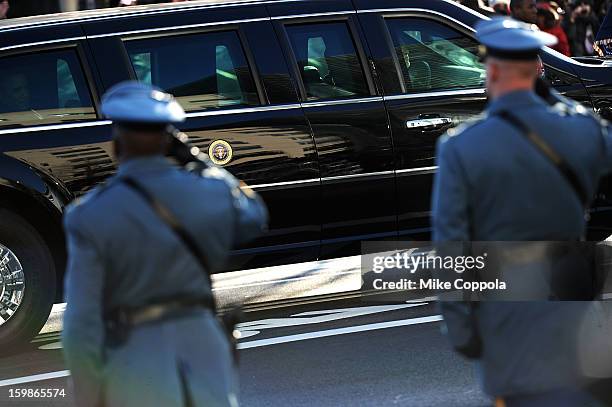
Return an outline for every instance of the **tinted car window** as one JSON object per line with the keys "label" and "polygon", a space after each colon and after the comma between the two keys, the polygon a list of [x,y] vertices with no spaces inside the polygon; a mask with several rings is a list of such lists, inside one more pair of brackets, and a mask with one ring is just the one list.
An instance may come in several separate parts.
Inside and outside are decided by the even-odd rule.
{"label": "tinted car window", "polygon": [[362,96],[369,96],[368,86],[347,25],[343,23],[323,23],[319,24],[291,25],[286,28],[304,84],[308,99],[311,100],[341,98],[348,98]]}
{"label": "tinted car window", "polygon": [[478,51],[479,44],[469,37],[435,21],[415,18],[394,18],[386,20],[394,45],[406,87],[407,91],[420,91],[483,87],[485,82],[485,67],[479,60]]}
{"label": "tinted car window", "polygon": [[88,87],[76,52],[71,50],[55,52],[49,52],[0,58],[0,117],[0,128],[7,127],[17,127],[70,122],[95,119],[96,117]]}
{"label": "tinted car window", "polygon": [[157,86],[174,95],[186,111],[194,111],[240,105],[259,105],[259,100],[251,73],[237,33],[229,31],[203,34],[126,41],[125,44],[138,79]]}

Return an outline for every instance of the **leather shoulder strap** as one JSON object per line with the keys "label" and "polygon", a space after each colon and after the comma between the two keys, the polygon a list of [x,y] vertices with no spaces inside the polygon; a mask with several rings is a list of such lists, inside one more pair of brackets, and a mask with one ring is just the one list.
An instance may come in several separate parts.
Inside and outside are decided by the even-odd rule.
{"label": "leather shoulder strap", "polygon": [[588,195],[577,175],[568,163],[542,138],[534,131],[528,127],[525,123],[513,114],[508,111],[501,111],[495,114],[519,130],[522,135],[554,165],[574,190],[584,208],[589,208],[590,200]]}
{"label": "leather shoulder strap", "polygon": [[132,178],[128,177],[122,177],[121,181],[133,191],[139,195],[147,202],[162,221],[174,232],[200,265],[212,289],[212,284],[210,276],[210,270],[208,260],[204,253],[200,249],[196,242],[180,223],[176,217],[157,199],[145,188],[139,183]]}

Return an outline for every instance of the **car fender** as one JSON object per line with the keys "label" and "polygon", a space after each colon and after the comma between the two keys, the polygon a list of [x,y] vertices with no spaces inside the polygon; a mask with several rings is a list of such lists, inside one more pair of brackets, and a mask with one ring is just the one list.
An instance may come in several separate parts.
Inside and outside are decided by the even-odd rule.
{"label": "car fender", "polygon": [[51,176],[31,166],[11,157],[0,153],[0,186],[8,187],[23,193],[36,200],[55,216],[60,217],[64,208],[73,197],[62,184]]}

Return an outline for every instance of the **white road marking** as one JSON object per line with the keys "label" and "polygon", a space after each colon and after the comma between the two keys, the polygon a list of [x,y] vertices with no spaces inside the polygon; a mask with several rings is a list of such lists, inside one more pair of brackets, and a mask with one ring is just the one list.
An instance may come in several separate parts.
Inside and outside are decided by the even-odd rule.
{"label": "white road marking", "polygon": [[310,311],[292,315],[288,318],[274,318],[248,322],[238,324],[237,328],[240,332],[243,338],[255,336],[261,332],[261,330],[285,327],[316,324],[335,321],[343,319],[380,313],[385,312],[426,305],[428,303],[423,302],[419,303],[415,303],[391,305],[370,306]]}
{"label": "white road marking", "polygon": [[59,371],[28,376],[10,379],[0,381],[0,387],[10,386],[39,381],[52,379],[70,376],[69,370],[62,370],[64,371]]}
{"label": "white road marking", "polygon": [[61,338],[61,334],[59,332],[52,335],[48,335],[43,337],[37,337],[30,342],[32,343],[47,342],[51,341],[58,340]]}
{"label": "white road marking", "polygon": [[258,340],[238,343],[238,349],[245,349],[306,340],[333,336],[361,332],[404,326],[420,324],[441,321],[442,317],[440,314],[431,316],[392,321],[356,326],[332,329],[322,331],[299,334],[285,336],[281,337]]}
{"label": "white road marking", "polygon": [[[421,324],[440,321],[443,319],[441,315],[430,316],[391,321],[341,328],[332,329],[320,331],[259,340],[243,342],[238,344],[238,349],[247,349],[286,343],[353,333],[364,332],[389,328]],[[69,370],[58,371],[3,380],[0,380],[0,387],[10,386],[70,376]]]}
{"label": "white road marking", "polygon": [[[304,312],[292,315],[288,318],[273,318],[246,322],[238,324],[236,328],[240,333],[240,338],[245,339],[260,334],[262,330],[287,327],[317,324],[386,312],[427,305],[427,302],[414,302],[412,301],[406,304],[382,305],[332,309],[328,310],[319,310]],[[60,333],[48,334],[34,339],[30,343],[45,343],[38,347],[39,350],[54,350],[63,348],[60,341]]]}
{"label": "white road marking", "polygon": [[61,341],[56,341],[58,342],[55,342],[40,346],[38,349],[43,350],[55,350],[62,349],[62,345]]}

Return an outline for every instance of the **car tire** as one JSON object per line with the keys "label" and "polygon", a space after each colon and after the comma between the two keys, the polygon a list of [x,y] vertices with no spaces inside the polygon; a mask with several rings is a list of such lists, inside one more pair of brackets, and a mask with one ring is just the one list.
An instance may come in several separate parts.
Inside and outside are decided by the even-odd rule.
{"label": "car tire", "polygon": [[[28,345],[34,336],[38,334],[48,319],[55,297],[56,281],[54,264],[50,251],[41,236],[30,223],[20,216],[4,208],[0,208],[0,248],[2,252],[0,256],[0,274],[4,273],[4,277],[0,275],[0,313],[4,309],[4,318],[0,318],[0,354],[10,354]],[[6,278],[9,269],[13,272],[19,269],[19,264],[24,273],[17,273],[22,284],[12,285],[24,288],[9,291]],[[21,291],[19,306],[8,316],[6,302],[10,296],[14,296],[15,291]]]}

